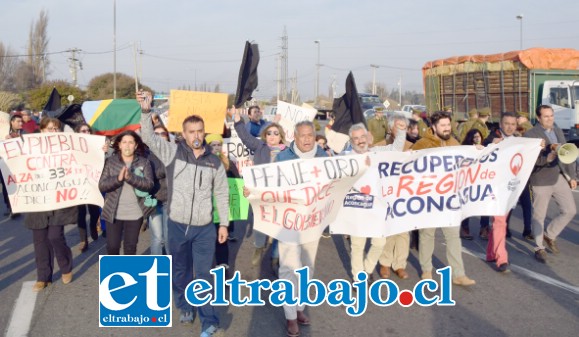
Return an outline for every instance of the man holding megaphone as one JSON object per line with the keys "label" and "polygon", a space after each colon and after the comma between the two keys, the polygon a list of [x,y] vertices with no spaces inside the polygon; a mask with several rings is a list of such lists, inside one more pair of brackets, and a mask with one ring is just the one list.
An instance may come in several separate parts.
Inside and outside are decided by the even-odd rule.
{"label": "man holding megaphone", "polygon": [[[576,214],[576,207],[571,190],[577,187],[575,164],[577,156],[577,149],[571,144],[565,144],[565,138],[563,132],[554,122],[554,110],[548,105],[539,105],[536,110],[538,124],[524,134],[524,137],[542,139],[542,150],[539,155],[530,178],[533,195],[533,205],[532,230],[535,236],[535,258],[543,264],[548,260],[543,241],[553,254],[558,254],[559,250],[556,243],[557,237]],[[553,219],[546,227],[544,225],[547,209],[552,196],[559,207],[559,215]]]}

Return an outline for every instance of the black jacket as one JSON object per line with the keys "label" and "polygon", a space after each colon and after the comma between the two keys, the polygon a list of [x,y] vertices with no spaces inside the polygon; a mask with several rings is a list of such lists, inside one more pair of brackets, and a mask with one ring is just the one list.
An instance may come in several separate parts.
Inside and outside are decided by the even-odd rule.
{"label": "black jacket", "polygon": [[[119,153],[115,153],[110,157],[106,159],[102,174],[99,183],[99,188],[102,193],[106,193],[103,209],[100,217],[107,222],[112,223],[117,210],[118,202],[124,181],[119,181],[118,176],[121,170],[125,165]],[[133,187],[141,191],[150,192],[154,186],[153,170],[149,160],[143,157],[136,155],[129,169],[131,173],[129,179],[125,181]],[[137,197],[140,206],[143,211],[143,216],[147,217],[155,208],[149,208],[144,206],[144,198]],[[141,168],[144,176],[140,177],[133,173],[136,168]]]}
{"label": "black jacket", "polygon": [[65,208],[52,211],[34,212],[30,213],[26,213],[25,217],[24,222],[25,227],[32,229],[43,229],[49,226],[61,226],[71,224],[76,224],[78,220],[78,206],[73,206],[71,207]]}

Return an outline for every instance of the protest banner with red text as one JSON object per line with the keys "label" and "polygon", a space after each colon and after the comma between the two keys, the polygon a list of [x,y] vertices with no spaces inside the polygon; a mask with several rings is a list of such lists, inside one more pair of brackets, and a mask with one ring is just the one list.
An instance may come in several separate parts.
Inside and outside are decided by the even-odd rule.
{"label": "protest banner with red text", "polygon": [[366,170],[365,155],[354,155],[346,157],[315,158],[306,160],[301,159],[254,166],[245,169],[244,180],[245,184],[250,190],[249,202],[251,203],[254,215],[254,229],[264,233],[286,243],[301,244],[317,240],[327,225],[334,220],[345,196],[356,180],[362,176]]}
{"label": "protest banner with red text", "polygon": [[516,203],[532,171],[540,150],[540,139],[516,138],[508,138],[498,144],[492,144],[482,150],[478,150],[473,146],[460,146],[435,148],[412,152],[379,152],[370,154],[371,165],[364,176],[354,184],[354,192],[347,195],[344,200],[336,222],[331,224],[330,231],[335,234],[346,234],[365,237],[385,237],[421,228],[445,227],[458,226],[463,219],[473,216],[482,216],[505,215]]}
{"label": "protest banner with red text", "polygon": [[104,163],[104,154],[102,150],[106,137],[73,133],[40,133],[24,135],[20,138],[9,139],[0,144],[0,165],[13,213],[21,213],[54,210],[82,204],[94,204],[102,207],[104,200],[99,190],[98,185]]}

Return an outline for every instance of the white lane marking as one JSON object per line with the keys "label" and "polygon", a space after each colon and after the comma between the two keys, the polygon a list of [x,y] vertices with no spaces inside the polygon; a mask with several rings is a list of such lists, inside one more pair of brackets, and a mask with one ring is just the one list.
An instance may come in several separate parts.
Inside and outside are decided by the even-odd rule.
{"label": "white lane marking", "polygon": [[[510,269],[515,272],[525,275],[529,277],[548,284],[555,286],[573,293],[576,295],[579,295],[579,287],[568,284],[557,280],[550,277],[527,269],[513,264],[509,264]],[[465,253],[483,260],[486,261],[486,254],[479,253],[473,252],[468,249],[463,247],[462,250]]]}
{"label": "white lane marking", "polygon": [[24,337],[28,335],[36,300],[37,293],[33,292],[32,288],[36,281],[26,281],[28,282],[23,282],[21,291],[17,300],[16,301],[6,333],[5,337]]}

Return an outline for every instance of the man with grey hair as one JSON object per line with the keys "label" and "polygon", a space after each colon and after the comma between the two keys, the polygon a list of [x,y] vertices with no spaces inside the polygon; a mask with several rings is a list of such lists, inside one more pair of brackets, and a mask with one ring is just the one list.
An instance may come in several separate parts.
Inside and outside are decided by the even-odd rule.
{"label": "man with grey hair", "polygon": [[[382,237],[371,238],[371,247],[364,258],[364,251],[368,237],[361,237],[351,236],[351,270],[354,281],[358,281],[357,276],[359,272],[366,272],[369,276],[368,280],[371,282],[373,272],[380,256],[386,243],[386,238]],[[372,142],[372,136],[361,122],[351,126],[349,130],[350,142],[353,150],[348,154],[363,154],[369,152],[369,146]],[[395,131],[396,135],[394,143],[386,146],[380,146],[372,148],[372,151],[402,151],[404,145],[406,141],[406,132],[407,124],[402,125],[393,123],[390,125],[399,129]]]}
{"label": "man with grey hair", "polygon": [[[288,280],[293,283],[295,289],[299,289],[298,279],[294,271],[303,267],[308,267],[313,278],[315,261],[318,249],[319,239],[312,242],[301,244],[280,241],[278,246],[279,250],[279,278]],[[328,157],[327,153],[317,144],[316,140],[315,125],[310,121],[303,121],[296,124],[294,129],[295,133],[295,140],[275,157],[275,162],[287,161],[298,159],[310,159],[318,157]],[[310,325],[310,319],[304,314],[305,304],[299,305],[284,305],[283,307],[287,323],[286,331],[288,336],[299,336],[299,325]],[[247,197],[250,191],[244,187],[244,196]]]}

